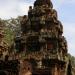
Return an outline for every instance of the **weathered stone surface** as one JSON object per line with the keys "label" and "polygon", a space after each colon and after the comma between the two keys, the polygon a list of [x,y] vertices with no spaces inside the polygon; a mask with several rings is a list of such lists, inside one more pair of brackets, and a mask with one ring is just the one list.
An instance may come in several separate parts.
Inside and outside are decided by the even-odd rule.
{"label": "weathered stone surface", "polygon": [[38,6],[45,5],[50,6],[52,9],[53,6],[50,0],[36,0],[34,4],[34,6]]}
{"label": "weathered stone surface", "polygon": [[[67,71],[68,71],[69,66],[67,54],[68,52],[67,46],[67,42],[63,35],[62,36],[63,32],[63,28],[62,24],[58,19],[58,15],[56,10],[54,9],[53,8],[52,2],[49,0],[36,0],[34,3],[34,7],[31,6],[29,7],[28,16],[24,16],[21,22],[22,34],[21,38],[20,36],[20,42],[18,39],[18,43],[15,43],[19,45],[20,45],[20,49],[18,45],[18,47],[16,45],[16,49],[19,48],[17,49],[24,52],[25,52],[25,57],[23,58],[28,60],[28,63],[31,63],[32,67],[31,65],[32,71],[32,75],[44,75],[45,72],[45,75],[68,75]],[[29,69],[28,71],[30,71]],[[71,75],[71,73],[69,74]]]}

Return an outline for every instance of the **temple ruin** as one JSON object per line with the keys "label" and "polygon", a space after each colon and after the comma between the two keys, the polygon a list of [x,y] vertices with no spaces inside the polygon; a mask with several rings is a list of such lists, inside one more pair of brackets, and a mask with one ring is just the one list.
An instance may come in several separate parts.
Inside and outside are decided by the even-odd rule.
{"label": "temple ruin", "polygon": [[[31,70],[29,71],[33,74],[31,75],[71,75],[71,66],[68,61],[69,61],[67,57],[68,50],[67,47],[67,42],[65,38],[62,34],[63,34],[63,27],[62,23],[58,20],[58,15],[56,10],[54,8],[53,10],[53,5],[51,1],[52,0],[36,0],[33,7],[31,6],[29,7],[28,16],[26,15],[24,15],[22,20],[21,23],[21,27],[22,33],[21,37],[16,37],[15,41],[16,45],[16,48],[17,52],[21,52],[21,51],[25,52],[25,56],[24,58],[26,62],[30,63],[31,67],[26,68],[24,69]],[[67,72],[69,68],[70,71],[67,74]]]}
{"label": "temple ruin", "polygon": [[[4,61],[0,60],[0,64],[3,64],[1,65],[0,66],[0,75],[72,75],[72,73],[71,68],[72,70],[71,62],[68,58],[68,51],[67,42],[64,36],[63,35],[63,27],[62,23],[58,20],[58,16],[57,11],[53,8],[53,4],[52,4],[51,0],[36,0],[33,7],[31,6],[29,6],[29,8],[28,15],[24,15],[22,18],[21,23],[21,34],[20,36],[16,36],[14,39],[15,44],[14,45],[15,49],[14,52],[9,54],[9,58],[11,58],[11,60],[8,60],[8,56],[6,56]],[[6,46],[0,44],[0,59],[2,55],[2,51],[7,50]],[[3,40],[1,40],[4,36],[2,32],[2,27],[0,26],[0,42]]]}

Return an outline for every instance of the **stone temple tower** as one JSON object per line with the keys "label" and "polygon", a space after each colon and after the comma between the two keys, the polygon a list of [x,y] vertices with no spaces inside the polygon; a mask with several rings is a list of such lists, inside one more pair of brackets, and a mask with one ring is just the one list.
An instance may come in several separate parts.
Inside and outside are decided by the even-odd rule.
{"label": "stone temple tower", "polygon": [[[62,24],[58,19],[58,15],[56,10],[54,8],[53,10],[53,5],[51,1],[49,0],[36,0],[33,7],[31,6],[29,7],[28,16],[26,15],[24,15],[22,20],[21,23],[22,34],[21,37],[17,37],[17,40],[15,40],[16,44],[16,47],[17,51],[24,51],[25,55],[25,60],[27,60],[30,64],[31,62],[32,68],[32,75],[67,75],[66,70],[67,72],[67,61],[66,63],[67,55],[67,42],[65,38],[62,34],[63,34],[63,28]],[[28,69],[29,71],[29,68]]]}

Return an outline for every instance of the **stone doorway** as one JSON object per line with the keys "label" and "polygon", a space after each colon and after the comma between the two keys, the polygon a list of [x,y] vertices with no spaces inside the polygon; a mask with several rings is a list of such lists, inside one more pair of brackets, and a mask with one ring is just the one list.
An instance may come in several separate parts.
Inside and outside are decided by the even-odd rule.
{"label": "stone doorway", "polygon": [[9,75],[4,71],[0,71],[0,75]]}
{"label": "stone doorway", "polygon": [[32,75],[53,75],[49,72],[51,71],[42,71],[38,72],[32,73]]}

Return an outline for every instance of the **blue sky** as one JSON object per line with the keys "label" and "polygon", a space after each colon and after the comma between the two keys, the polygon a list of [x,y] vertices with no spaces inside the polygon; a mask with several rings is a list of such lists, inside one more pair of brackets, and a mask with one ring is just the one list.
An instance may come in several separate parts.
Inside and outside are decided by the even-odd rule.
{"label": "blue sky", "polygon": [[[58,13],[58,17],[61,22],[62,22],[64,29],[64,34],[63,34],[66,38],[68,42],[68,47],[69,53],[70,53],[75,56],[75,49],[74,51],[75,47],[75,0],[52,0],[54,7],[57,11]],[[28,8],[31,4],[32,6],[35,0],[0,0],[0,18],[4,19],[8,19],[12,17],[14,17],[14,18],[18,16],[21,16],[27,14]]]}

